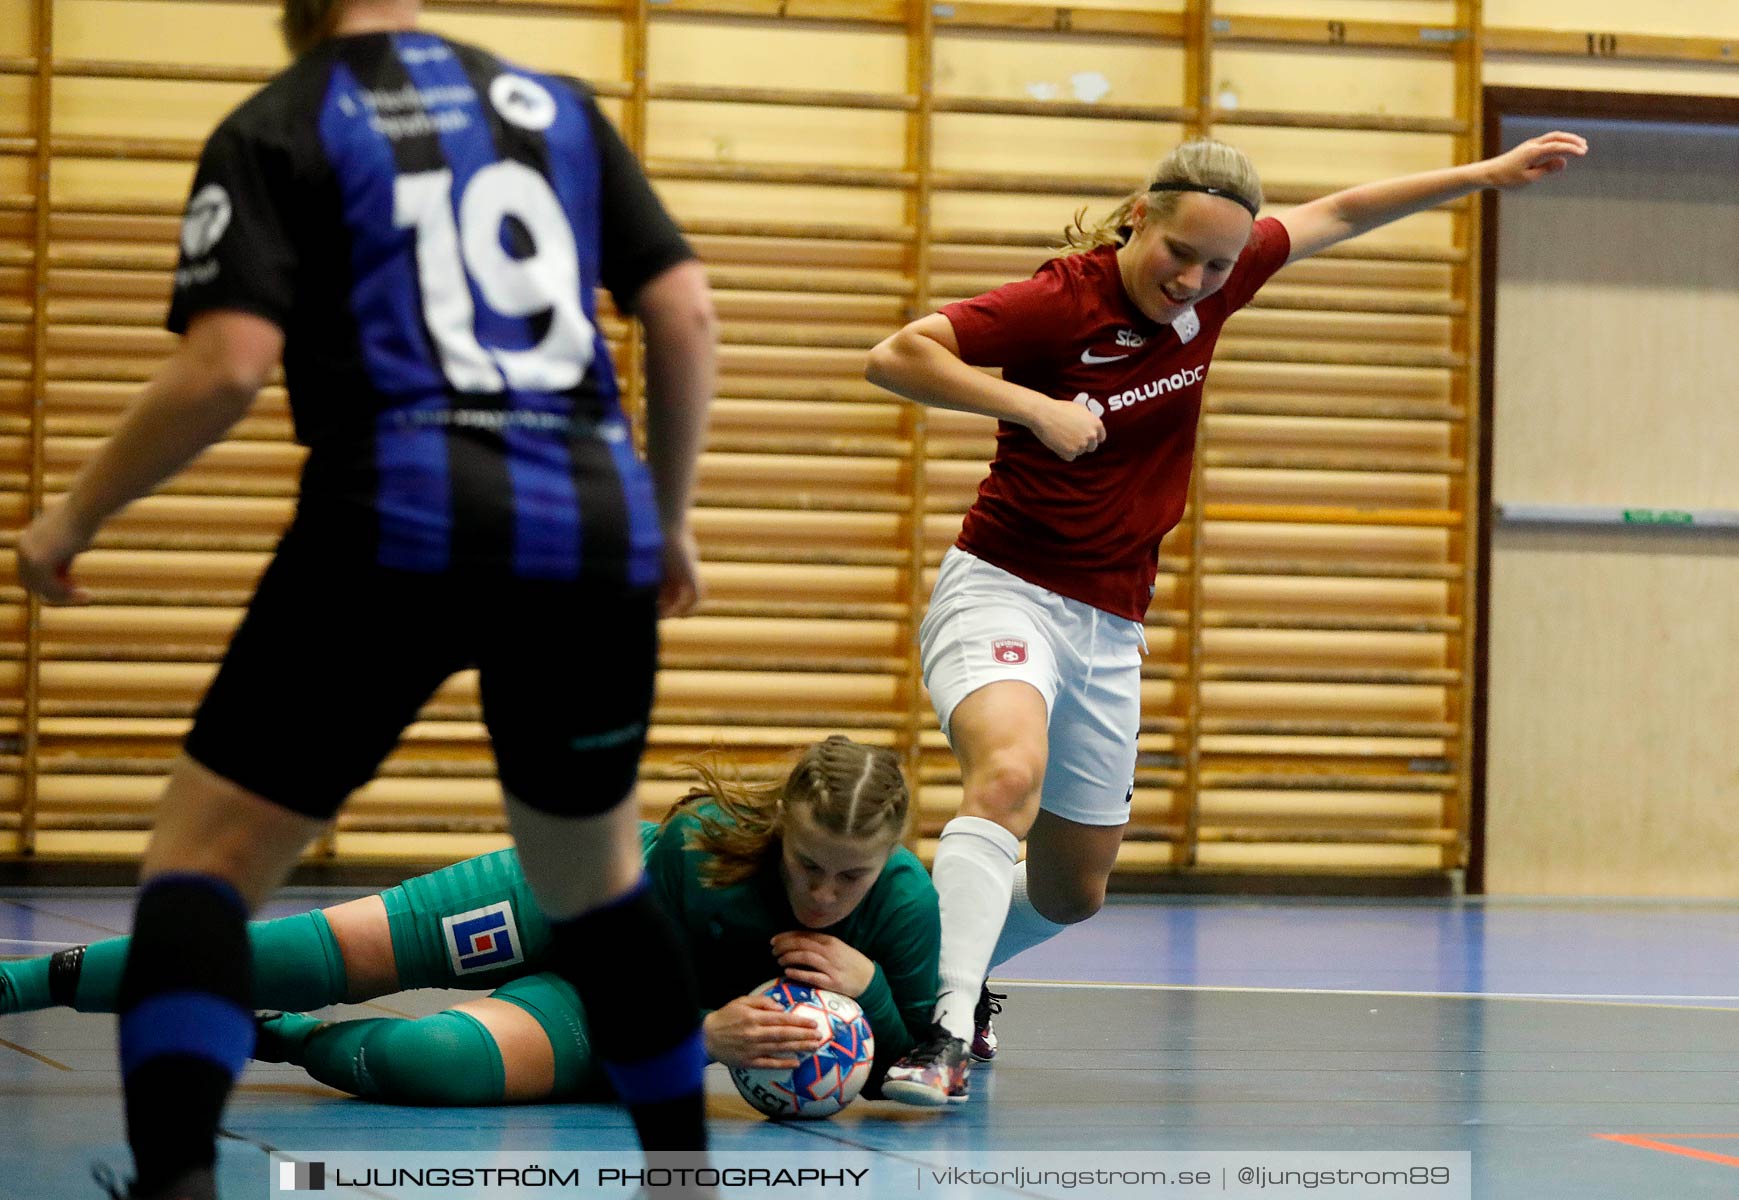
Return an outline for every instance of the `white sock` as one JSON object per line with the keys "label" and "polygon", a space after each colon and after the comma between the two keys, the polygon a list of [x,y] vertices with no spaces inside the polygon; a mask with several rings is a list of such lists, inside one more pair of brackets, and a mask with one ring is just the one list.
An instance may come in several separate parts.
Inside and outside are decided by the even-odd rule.
{"label": "white sock", "polygon": [[973,1032],[973,1013],[989,964],[989,958],[1008,910],[1020,842],[1009,830],[988,819],[957,815],[943,827],[931,873],[940,901],[941,929],[940,960],[940,992],[935,1017],[954,1038],[970,1039]]}
{"label": "white sock", "polygon": [[1068,926],[1051,921],[1038,912],[1029,899],[1027,888],[1027,862],[1023,860],[1016,866],[1010,907],[1000,935],[990,960],[991,968],[999,966],[1020,953],[1044,942],[1055,936]]}

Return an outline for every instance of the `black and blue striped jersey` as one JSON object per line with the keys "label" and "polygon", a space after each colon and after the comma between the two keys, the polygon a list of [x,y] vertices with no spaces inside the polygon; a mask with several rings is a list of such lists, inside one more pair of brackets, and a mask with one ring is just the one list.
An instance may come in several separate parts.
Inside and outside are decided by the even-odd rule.
{"label": "black and blue striped jersey", "polygon": [[321,532],[335,553],[358,553],[385,567],[421,572],[498,570],[526,579],[591,580],[646,587],[659,580],[661,537],[649,473],[634,452],[606,342],[598,328],[594,291],[603,285],[627,313],[642,285],[692,252],[583,83],[513,66],[482,50],[421,31],[334,37],[306,54],[226,118],[203,149],[183,223],[169,327],[180,333],[202,311],[243,310],[266,317],[285,331],[284,367],[297,438],[309,447],[296,520]]}

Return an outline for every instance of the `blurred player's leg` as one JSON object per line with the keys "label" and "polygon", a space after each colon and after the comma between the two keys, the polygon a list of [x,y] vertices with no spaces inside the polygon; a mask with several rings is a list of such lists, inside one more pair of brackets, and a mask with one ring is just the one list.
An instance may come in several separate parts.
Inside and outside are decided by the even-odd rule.
{"label": "blurred player's leg", "polygon": [[[650,588],[603,594],[589,587],[525,585],[488,597],[503,615],[492,623],[480,664],[481,694],[522,868],[539,908],[549,920],[550,946],[544,968],[573,985],[587,1014],[594,1046],[648,1153],[704,1150],[706,1143],[702,1079],[705,1062],[697,988],[687,951],[670,919],[655,905],[643,881],[641,831],[633,791],[651,713],[657,657],[657,597]],[[623,969],[633,963],[637,987],[621,987]],[[573,682],[553,692],[546,684],[551,677]]]}
{"label": "blurred player's leg", "polygon": [[[631,795],[606,814],[591,818],[555,818],[510,801],[511,822],[527,875],[550,922],[552,942],[547,964],[550,971],[571,984],[584,1006],[593,1042],[619,1098],[629,1110],[646,1152],[703,1150],[706,1144],[702,1084],[705,1056],[701,1038],[698,993],[688,955],[672,922],[652,900],[642,875],[638,810]],[[621,974],[633,962],[637,987],[623,988]]]}
{"label": "blurred player's leg", "polygon": [[206,1186],[215,1156],[215,1132],[225,1101],[252,1048],[251,959],[246,927],[249,908],[276,888],[322,823],[282,808],[231,783],[187,758],[174,768],[146,857],[131,949],[117,995],[128,1136],[137,1167],[134,1197],[174,1196],[181,1188]]}

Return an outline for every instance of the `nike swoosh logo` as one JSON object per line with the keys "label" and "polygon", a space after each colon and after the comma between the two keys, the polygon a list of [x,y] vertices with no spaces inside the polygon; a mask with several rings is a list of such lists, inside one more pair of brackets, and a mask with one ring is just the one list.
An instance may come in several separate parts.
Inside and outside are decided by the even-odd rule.
{"label": "nike swoosh logo", "polygon": [[1112,362],[1127,358],[1129,354],[1124,354],[1109,356],[1099,356],[1094,354],[1089,350],[1084,350],[1081,355],[1080,361],[1084,364],[1092,365]]}

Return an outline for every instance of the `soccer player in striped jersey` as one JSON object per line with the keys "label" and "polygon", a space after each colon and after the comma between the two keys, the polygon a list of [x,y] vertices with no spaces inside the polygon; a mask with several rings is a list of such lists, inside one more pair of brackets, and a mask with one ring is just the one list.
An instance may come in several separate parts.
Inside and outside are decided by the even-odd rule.
{"label": "soccer player in striped jersey", "polygon": [[[368,780],[423,704],[452,673],[474,666],[521,862],[551,929],[549,967],[583,997],[597,1044],[648,1153],[703,1149],[702,1046],[692,974],[679,937],[644,888],[632,789],[651,706],[659,616],[685,613],[698,597],[688,510],[713,382],[715,323],[702,269],[585,86],[416,29],[420,0],[284,0],[284,28],[295,62],[221,122],[201,154],[184,220],[168,324],[183,340],[67,492],[20,535],[21,578],[50,604],[85,600],[72,569],[109,517],[178,471],[239,419],[281,361],[297,436],[308,448],[297,512],[262,579],[172,771],[144,864],[133,942],[117,1000],[135,1200],[192,1200],[213,1195],[214,1130],[253,1039],[246,920],[351,792]],[[635,455],[593,295],[600,285],[646,329],[647,462]],[[616,963],[644,962],[648,988],[616,988]]]}
{"label": "soccer player in striped jersey", "polygon": [[[1068,249],[1024,279],[911,322],[870,352],[868,378],[915,402],[997,417],[996,454],[955,545],[945,556],[920,634],[924,680],[963,773],[962,808],[943,829],[932,869],[943,911],[941,993],[933,1033],[888,1075],[885,1092],[913,1104],[936,1105],[966,1100],[971,1059],[993,1055],[987,968],[1094,914],[1101,907],[1130,811],[1139,726],[1143,618],[1154,591],[1158,545],[1184,513],[1205,376],[1223,325],[1280,267],[1382,225],[1484,187],[1520,187],[1559,170],[1587,148],[1580,136],[1551,132],[1486,161],[1356,186],[1261,220],[1262,194],[1256,171],[1241,151],[1208,138],[1183,144],[1160,162],[1144,186],[1094,227],[1071,230]],[[1000,380],[976,368],[1001,367]]]}

